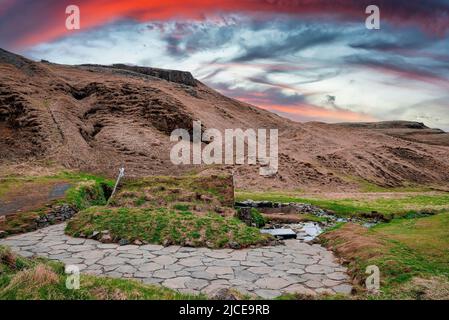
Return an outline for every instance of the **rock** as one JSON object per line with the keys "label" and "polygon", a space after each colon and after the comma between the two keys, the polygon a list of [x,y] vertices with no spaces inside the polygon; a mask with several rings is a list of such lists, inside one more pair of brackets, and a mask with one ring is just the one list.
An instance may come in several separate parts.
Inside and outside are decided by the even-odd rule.
{"label": "rock", "polygon": [[191,87],[196,87],[197,84],[195,79],[190,72],[181,71],[175,70],[170,70],[154,68],[149,67],[131,66],[126,65],[122,64],[115,64],[109,68],[112,68],[126,70],[163,79],[167,81],[173,82],[185,85]]}
{"label": "rock", "polygon": [[105,243],[110,243],[112,242],[112,238],[111,235],[107,234],[105,234],[101,236],[100,241],[100,242]]}
{"label": "rock", "polygon": [[0,230],[0,239],[3,238],[4,238],[8,235],[6,231]]}
{"label": "rock", "polygon": [[343,284],[332,287],[332,288],[335,292],[348,295],[352,293],[353,287],[350,285],[346,284]]}
{"label": "rock", "polygon": [[238,296],[228,288],[221,288],[212,293],[211,298],[213,300],[228,300],[226,301],[233,300],[239,300]]}
{"label": "rock", "polygon": [[253,225],[252,224],[251,208],[247,208],[246,207],[242,208],[239,208],[241,209],[237,210],[236,216],[238,219],[242,221],[249,226]]}
{"label": "rock", "polygon": [[282,290],[285,293],[294,294],[298,294],[306,296],[316,296],[316,293],[312,290],[300,284],[294,284]]}
{"label": "rock", "polygon": [[168,247],[172,244],[171,240],[167,239],[165,239],[162,243],[162,244],[164,247]]}
{"label": "rock", "polygon": [[130,242],[126,239],[120,239],[118,243],[119,243],[120,246],[124,246],[129,244]]}
{"label": "rock", "polygon": [[90,239],[96,239],[97,237],[100,233],[99,231],[94,231],[89,238]]}
{"label": "rock", "polygon": [[136,240],[132,243],[135,245],[140,245],[138,246],[143,245],[143,242],[139,240]]}
{"label": "rock", "polygon": [[193,241],[191,240],[186,240],[184,244],[185,247],[195,247],[195,245]]}
{"label": "rock", "polygon": [[241,249],[241,245],[239,243],[231,241],[230,243],[229,241],[229,247],[232,249]]}

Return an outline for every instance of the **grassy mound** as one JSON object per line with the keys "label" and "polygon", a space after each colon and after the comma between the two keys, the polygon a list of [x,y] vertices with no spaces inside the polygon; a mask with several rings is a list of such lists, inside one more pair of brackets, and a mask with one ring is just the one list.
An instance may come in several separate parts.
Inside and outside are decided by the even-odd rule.
{"label": "grassy mound", "polygon": [[27,259],[19,256],[15,256],[11,251],[4,247],[0,247],[0,300],[117,300],[171,300],[204,299],[204,296],[196,296],[179,293],[163,287],[149,285],[145,285],[133,280],[115,279],[83,275],[80,276],[80,290],[70,290],[66,288],[66,284],[67,276],[64,271],[64,266],[59,263],[51,262],[41,259]]}
{"label": "grassy mound", "polygon": [[249,227],[235,217],[232,177],[228,176],[214,176],[210,177],[194,176],[184,176],[182,177],[151,177],[133,180],[126,180],[121,187],[119,192],[110,200],[108,205],[89,208],[78,213],[68,224],[66,233],[73,236],[84,237],[94,237],[104,242],[118,242],[123,239],[130,243],[135,242],[169,245],[177,245],[197,247],[222,248],[228,247],[238,248],[269,243],[273,238],[263,234],[256,228]]}
{"label": "grassy mound", "polygon": [[422,218],[396,219],[389,223],[385,223],[369,229],[353,224],[346,224],[341,227],[320,236],[323,243],[349,262],[349,267],[353,276],[362,284],[366,277],[365,271],[367,266],[372,265],[378,266],[380,270],[381,292],[379,296],[368,296],[368,298],[407,299],[449,299],[449,211],[436,215]]}
{"label": "grassy mound", "polygon": [[110,206],[119,207],[158,208],[158,207],[177,208],[187,208],[186,210],[197,212],[215,212],[233,215],[234,197],[233,181],[231,176],[213,176],[209,177],[197,176],[169,177],[170,176],[158,177],[157,176],[125,181],[118,192],[110,202]]}
{"label": "grassy mound", "polygon": [[272,238],[263,234],[256,228],[249,227],[239,220],[233,217],[224,217],[214,213],[200,215],[185,211],[180,208],[172,210],[164,208],[126,208],[92,207],[77,214],[67,225],[66,233],[73,236],[90,236],[106,230],[112,237],[111,241],[117,241],[124,238],[130,242],[138,240],[144,243],[171,245],[184,245],[196,247],[222,248],[227,247],[246,247],[252,245],[267,244]]}

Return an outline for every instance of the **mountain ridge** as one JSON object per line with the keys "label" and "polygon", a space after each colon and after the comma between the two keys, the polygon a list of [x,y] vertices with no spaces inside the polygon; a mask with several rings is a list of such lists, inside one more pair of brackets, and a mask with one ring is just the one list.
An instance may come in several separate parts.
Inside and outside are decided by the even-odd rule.
{"label": "mountain ridge", "polygon": [[[33,61],[0,49],[0,133],[2,137],[0,144],[0,163],[4,165],[21,162],[47,159],[67,167],[113,175],[121,163],[125,163],[128,176],[177,175],[193,172],[201,174],[212,174],[234,171],[237,187],[245,189],[336,190],[356,190],[360,179],[382,186],[399,186],[413,184],[428,184],[447,185],[449,178],[449,166],[445,160],[449,155],[449,147],[444,144],[432,144],[424,141],[414,141],[382,131],[339,124],[311,123],[297,123],[251,105],[225,96],[197,80],[188,72],[122,65],[108,66],[89,65],[73,66]],[[169,139],[170,132],[177,128],[192,129],[193,120],[200,120],[204,128],[215,128],[219,130],[242,128],[279,128],[279,173],[273,177],[265,178],[258,175],[258,166],[245,165],[177,166],[171,163],[169,155],[173,143]]]}

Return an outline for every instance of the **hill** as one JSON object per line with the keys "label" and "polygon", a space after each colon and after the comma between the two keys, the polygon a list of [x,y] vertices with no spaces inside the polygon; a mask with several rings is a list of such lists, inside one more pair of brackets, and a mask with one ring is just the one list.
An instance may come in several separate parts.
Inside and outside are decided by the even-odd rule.
{"label": "hill", "polygon": [[[226,97],[197,80],[189,72],[123,65],[102,66],[98,65],[84,65],[74,66],[54,64],[44,61],[36,62],[0,49],[0,164],[4,166],[24,162],[49,161],[71,168],[110,175],[116,174],[119,165],[124,162],[128,176],[140,177],[151,175],[179,175],[192,172],[206,174],[235,171],[235,185],[241,189],[300,189],[312,191],[335,190],[357,190],[362,181],[390,187],[414,184],[447,185],[449,180],[449,144],[429,142],[415,132],[424,133],[431,129],[413,127],[381,128],[365,125],[336,125],[320,123],[296,123],[245,103]],[[170,132],[178,127],[191,131],[193,120],[200,120],[204,128],[228,129],[237,128],[279,128],[279,173],[271,177],[260,177],[258,166],[176,166],[170,162]],[[404,130],[413,130],[413,134],[403,134]],[[402,134],[395,134],[400,129]]]}

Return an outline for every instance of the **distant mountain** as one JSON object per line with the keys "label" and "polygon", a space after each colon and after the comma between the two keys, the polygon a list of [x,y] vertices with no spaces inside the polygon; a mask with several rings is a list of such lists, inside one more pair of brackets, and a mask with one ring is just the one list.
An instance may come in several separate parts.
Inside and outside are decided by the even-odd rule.
{"label": "distant mountain", "polygon": [[410,141],[436,145],[449,146],[449,134],[440,129],[432,129],[424,125],[424,123],[408,121],[383,121],[385,122],[362,123],[339,123],[338,125],[346,127],[367,129],[380,131],[391,136],[398,137]]}
{"label": "distant mountain", "polygon": [[[121,65],[106,66],[92,65],[73,66],[53,64],[45,61],[35,62],[0,49],[0,161],[4,164],[47,159],[71,168],[115,174],[120,163],[125,163],[127,175],[136,176],[178,174],[197,172],[204,174],[235,170],[237,188],[268,189],[272,188],[313,190],[356,190],[358,180],[362,179],[384,186],[398,186],[409,183],[432,184],[449,184],[449,147],[444,143],[427,142],[420,133],[432,132],[431,136],[439,134],[421,124],[394,122],[387,124],[352,124],[296,123],[245,103],[224,96],[195,79],[187,72]],[[229,128],[279,128],[279,174],[269,178],[259,176],[258,167],[250,165],[201,167],[173,165],[169,158],[171,146],[169,135],[174,128],[191,129],[193,120],[201,120],[203,127],[223,130]]]}

